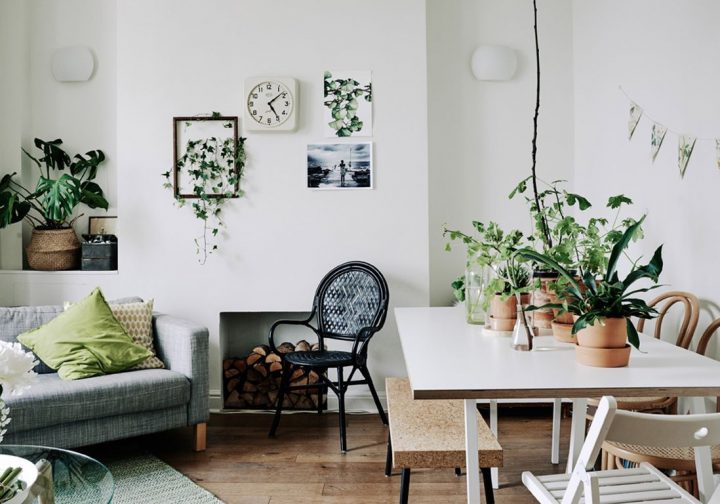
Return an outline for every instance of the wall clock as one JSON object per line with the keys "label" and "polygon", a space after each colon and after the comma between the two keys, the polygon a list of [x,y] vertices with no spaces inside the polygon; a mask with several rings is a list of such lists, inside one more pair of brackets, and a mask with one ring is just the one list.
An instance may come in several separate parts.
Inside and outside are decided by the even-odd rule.
{"label": "wall clock", "polygon": [[297,109],[298,89],[297,82],[294,78],[284,77],[252,77],[245,80],[245,129],[253,131],[293,131],[297,125]]}

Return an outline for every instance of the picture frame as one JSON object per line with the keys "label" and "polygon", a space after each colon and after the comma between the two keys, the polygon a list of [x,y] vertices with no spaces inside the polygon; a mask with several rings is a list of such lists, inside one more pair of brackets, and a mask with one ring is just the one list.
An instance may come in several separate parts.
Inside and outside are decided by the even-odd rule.
{"label": "picture frame", "polygon": [[375,173],[373,159],[373,142],[347,142],[339,143],[321,142],[307,144],[306,168],[307,172],[307,188],[314,190],[338,190],[342,191],[365,190],[373,190],[375,183]]}
{"label": "picture frame", "polygon": [[88,234],[93,235],[117,235],[117,216],[90,216],[88,219]]}
{"label": "picture frame", "polygon": [[[218,152],[224,147],[233,148],[232,159],[237,160],[239,152],[238,116],[173,116],[173,187],[175,199],[196,199],[200,197],[191,188],[190,178],[186,164],[192,162],[192,147],[198,145],[202,146],[204,142],[214,142]],[[230,196],[227,191],[220,193],[206,191],[206,196],[210,198],[238,198],[240,189],[239,184],[240,174],[238,166],[225,164],[222,168],[229,174],[222,185],[229,188]]]}

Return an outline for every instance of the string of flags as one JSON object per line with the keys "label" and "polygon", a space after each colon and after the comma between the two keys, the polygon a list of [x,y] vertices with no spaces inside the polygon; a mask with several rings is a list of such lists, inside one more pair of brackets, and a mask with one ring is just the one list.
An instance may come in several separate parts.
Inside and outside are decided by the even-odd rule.
{"label": "string of flags", "polygon": [[678,138],[678,166],[681,176],[684,177],[688,164],[697,143],[699,142],[714,141],[716,153],[716,166],[720,170],[720,138],[703,138],[689,134],[680,133],[670,129],[666,126],[649,117],[639,105],[620,87],[620,89],[630,101],[628,124],[628,139],[631,140],[642,117],[648,118],[652,123],[650,143],[650,152],[651,160],[654,162],[668,132],[674,133]]}

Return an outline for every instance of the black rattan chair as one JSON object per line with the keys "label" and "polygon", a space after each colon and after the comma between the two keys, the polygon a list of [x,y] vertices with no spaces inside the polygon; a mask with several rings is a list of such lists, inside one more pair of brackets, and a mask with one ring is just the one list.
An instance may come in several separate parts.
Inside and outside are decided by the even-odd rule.
{"label": "black rattan chair", "polygon": [[[277,399],[276,411],[269,435],[274,436],[280,421],[285,393],[290,390],[305,389],[330,389],[337,395],[339,403],[340,443],[342,453],[346,452],[345,392],[350,385],[366,384],[369,388],[383,423],[387,425],[387,418],[381,404],[366,365],[368,345],[373,335],[383,327],[387,314],[389,295],[386,281],[377,268],[365,262],[353,261],[338,266],[329,272],[320,283],[315,294],[312,312],[306,320],[285,320],[274,323],[269,332],[269,346],[276,353],[283,355],[283,367],[281,384]],[[284,324],[300,325],[310,328],[317,335],[320,351],[299,351],[281,354],[277,350],[274,343],[274,333],[277,327]],[[301,366],[313,369],[319,375],[322,384],[289,386],[289,380],[293,366]],[[325,344],[326,339],[345,340],[353,343],[351,351],[327,350]],[[325,373],[329,368],[337,369],[337,382],[332,382]],[[352,380],[358,370],[363,376],[363,380]],[[344,370],[347,366],[352,368],[348,377],[344,379]],[[323,411],[320,404],[318,412]],[[317,327],[310,325],[314,321]]]}

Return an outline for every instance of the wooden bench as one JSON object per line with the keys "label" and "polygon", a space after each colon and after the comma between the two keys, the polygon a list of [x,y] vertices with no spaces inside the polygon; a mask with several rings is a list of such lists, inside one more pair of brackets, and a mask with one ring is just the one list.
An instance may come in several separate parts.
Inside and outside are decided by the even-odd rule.
{"label": "wooden bench", "polygon": [[[386,378],[386,385],[389,425],[388,447],[385,474],[390,477],[392,467],[402,468],[400,503],[406,504],[408,500],[411,468],[455,468],[457,476],[466,462],[463,401],[454,400],[413,400],[408,378]],[[490,475],[490,468],[503,466],[503,453],[500,445],[483,419],[478,415],[478,454],[484,485],[487,503],[493,504],[494,498]]]}

